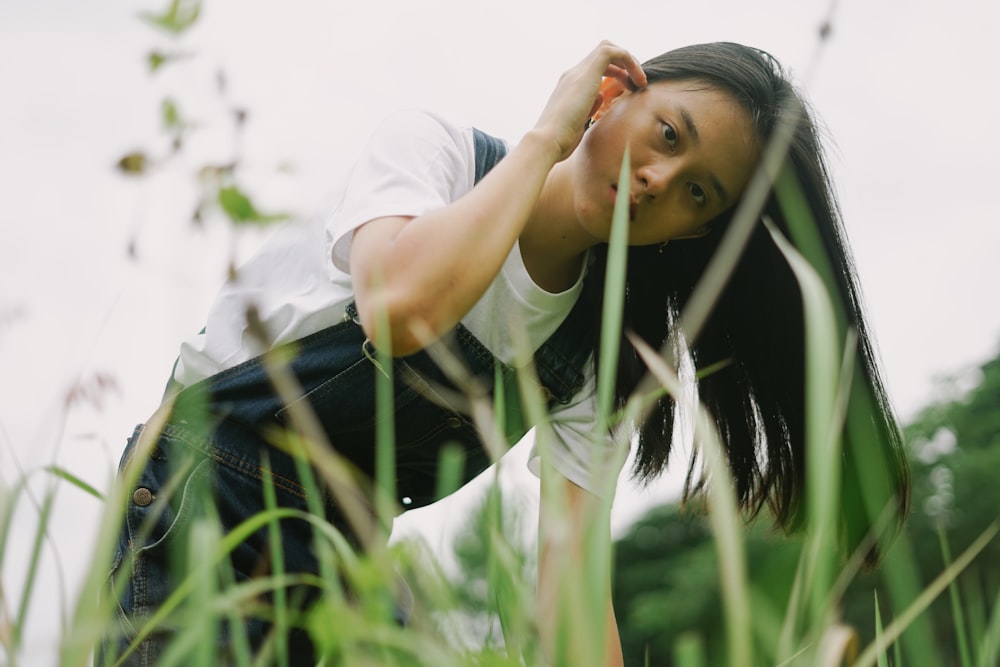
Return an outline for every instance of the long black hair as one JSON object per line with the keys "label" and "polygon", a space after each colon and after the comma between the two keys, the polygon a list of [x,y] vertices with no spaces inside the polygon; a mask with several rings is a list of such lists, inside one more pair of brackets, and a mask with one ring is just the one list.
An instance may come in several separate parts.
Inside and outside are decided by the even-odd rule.
{"label": "long black hair", "polygon": [[[698,395],[715,419],[727,451],[739,501],[752,517],[767,505],[779,525],[793,529],[803,518],[805,463],[805,359],[802,297],[796,279],[763,224],[757,224],[728,283],[701,333],[689,345],[697,368],[723,362],[725,367],[698,380]],[[756,129],[759,146],[766,146],[783,116],[796,111],[793,137],[784,162],[799,180],[832,268],[847,324],[858,333],[857,351],[862,387],[869,405],[865,432],[845,434],[844,507],[846,538],[852,548],[861,542],[886,502],[895,501],[901,517],[908,504],[908,470],[897,424],[887,400],[863,313],[856,276],[812,113],[777,61],[764,51],[732,43],[713,43],[678,48],[642,64],[650,84],[666,80],[690,80],[730,94],[748,113]],[[722,237],[731,213],[713,222],[713,232],[703,238],[673,243],[664,248],[647,246],[629,248],[624,327],[657,348],[664,343]],[[674,403],[664,397],[639,427],[634,474],[648,480],[660,472],[669,461],[674,420]],[[622,332],[616,387],[616,407],[622,407],[647,370]],[[858,500],[858,466],[875,465],[885,484],[875,503]],[[598,308],[607,246],[597,248],[588,293]],[[786,218],[772,190],[763,209],[787,238],[789,232]],[[690,461],[687,494],[702,485]],[[875,464],[860,459],[876,453]]]}

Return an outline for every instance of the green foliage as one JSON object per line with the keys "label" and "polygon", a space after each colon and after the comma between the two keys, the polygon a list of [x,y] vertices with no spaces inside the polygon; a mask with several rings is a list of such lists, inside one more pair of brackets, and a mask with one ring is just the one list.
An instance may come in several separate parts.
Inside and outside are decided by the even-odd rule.
{"label": "green foliage", "polygon": [[[840,603],[842,618],[857,631],[862,644],[874,640],[884,619],[891,621],[951,563],[950,553],[970,546],[997,517],[1000,501],[1000,373],[1000,356],[983,364],[978,370],[979,384],[961,396],[927,406],[905,430],[913,456],[913,509],[905,530],[879,571],[863,571],[852,580]],[[675,665],[675,643],[692,633],[703,638],[708,664],[722,664],[718,648],[722,621],[712,535],[700,516],[668,506],[652,510],[616,544],[615,598],[628,665],[640,665],[648,651],[650,664]],[[1000,615],[996,602],[1000,589],[1000,539],[991,539],[970,566],[957,576],[947,595],[936,600],[912,630],[902,636],[904,642],[921,648],[922,655],[910,656],[909,664],[944,665],[978,664],[984,657],[988,623]],[[779,611],[787,602],[802,543],[799,538],[783,538],[756,526],[747,539],[747,557],[753,589]],[[901,569],[912,570],[918,582],[909,599],[887,599],[878,592],[893,589],[888,577]],[[878,607],[873,615],[873,595]]]}
{"label": "green foliage", "polygon": [[143,12],[138,16],[150,25],[176,36],[190,29],[199,18],[201,7],[201,0],[172,0],[168,8],[160,14],[149,12]]}
{"label": "green foliage", "polygon": [[[705,664],[714,665],[726,664],[724,625],[720,602],[722,592],[718,576],[718,559],[712,534],[699,507],[681,509],[669,504],[652,510],[616,543],[614,596],[627,665],[640,665],[647,654],[651,665],[674,665],[677,641],[694,636],[702,638]],[[752,612],[755,618],[768,613],[779,613],[787,602],[802,546],[800,541],[787,540],[758,525],[749,535],[746,542],[749,584],[755,594]]]}
{"label": "green foliage", "polygon": [[251,223],[264,224],[284,220],[289,217],[285,214],[266,214],[259,212],[247,195],[235,186],[226,186],[219,189],[218,194],[218,200],[222,209],[231,221],[236,224],[242,224]]}

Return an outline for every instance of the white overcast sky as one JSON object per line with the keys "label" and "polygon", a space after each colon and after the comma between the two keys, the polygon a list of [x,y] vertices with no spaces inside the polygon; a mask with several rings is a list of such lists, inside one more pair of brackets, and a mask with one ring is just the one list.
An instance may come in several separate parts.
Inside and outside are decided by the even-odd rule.
{"label": "white overcast sky", "polygon": [[[198,231],[188,222],[197,194],[192,174],[204,163],[229,161],[235,149],[225,111],[237,105],[250,111],[240,151],[244,182],[264,207],[307,215],[319,205],[349,166],[377,121],[398,107],[426,107],[515,141],[531,126],[559,75],[605,37],[646,58],[673,47],[701,41],[732,40],[764,47],[793,69],[828,129],[832,167],[894,403],[905,419],[935,395],[935,377],[971,368],[997,351],[1000,224],[992,198],[999,178],[1000,9],[994,0],[913,1],[841,0],[833,17],[833,31],[814,69],[818,29],[829,3],[810,0],[622,0],[600,3],[589,0],[385,0],[381,2],[208,0],[197,27],[177,43],[136,20],[137,9],[162,10],[168,2],[5,0],[0,7],[0,476],[7,487],[22,474],[55,460],[104,490],[130,428],[153,410],[181,339],[198,330],[230,256],[245,257],[258,238],[237,237],[217,218]],[[63,564],[55,567],[49,548],[38,605],[49,611],[59,600],[57,571],[65,573],[70,600],[100,511],[99,503],[68,487],[61,490],[51,533]],[[138,148],[162,154],[158,109],[164,96],[175,98],[182,114],[200,125],[182,158],[138,182],[121,177],[112,167],[121,154]],[[70,386],[99,372],[115,378],[119,391],[106,395],[102,408],[78,407],[67,414],[63,403]],[[34,515],[24,509],[0,575],[8,593],[18,589]],[[34,623],[24,664],[44,664],[59,629],[54,614]],[[191,57],[150,77],[144,55],[154,49],[186,52]],[[663,490],[641,498],[624,491],[621,524]],[[215,73],[227,73],[226,99],[216,93]],[[134,240],[137,260],[125,253]],[[46,479],[35,472],[39,494]]]}

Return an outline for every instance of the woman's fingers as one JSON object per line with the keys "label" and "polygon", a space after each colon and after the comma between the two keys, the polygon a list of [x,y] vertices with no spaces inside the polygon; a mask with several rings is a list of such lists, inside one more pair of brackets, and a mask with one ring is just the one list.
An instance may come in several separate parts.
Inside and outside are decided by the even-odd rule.
{"label": "woman's fingers", "polygon": [[645,85],[645,78],[642,84],[636,82],[626,69],[615,65],[609,65],[606,69],[604,76],[606,78],[612,78],[620,82],[627,90],[634,91]]}
{"label": "woman's fingers", "polygon": [[599,91],[602,79],[606,77],[619,81],[627,90],[634,90],[646,85],[646,78],[638,61],[626,50],[608,41],[603,41],[578,64],[563,74],[544,111],[536,128],[545,132],[555,141],[563,158],[567,157],[579,143],[587,120],[600,107],[602,100]]}
{"label": "woman's fingers", "polygon": [[608,41],[602,41],[593,54],[598,56],[598,62],[605,60],[605,68],[603,76],[617,78],[630,89],[640,88],[647,85],[646,76],[638,60],[628,51]]}

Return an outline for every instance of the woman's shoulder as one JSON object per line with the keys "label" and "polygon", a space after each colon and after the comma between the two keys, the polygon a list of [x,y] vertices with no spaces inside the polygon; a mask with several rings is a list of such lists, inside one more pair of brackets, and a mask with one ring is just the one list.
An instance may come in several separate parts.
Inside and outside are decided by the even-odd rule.
{"label": "woman's shoulder", "polygon": [[470,154],[473,147],[473,127],[457,122],[443,115],[428,110],[413,108],[403,108],[390,113],[379,122],[372,136],[370,149],[389,149],[396,153],[407,150],[417,150],[424,152],[428,150],[452,150]]}

